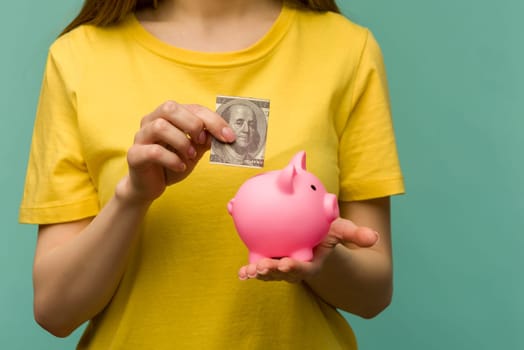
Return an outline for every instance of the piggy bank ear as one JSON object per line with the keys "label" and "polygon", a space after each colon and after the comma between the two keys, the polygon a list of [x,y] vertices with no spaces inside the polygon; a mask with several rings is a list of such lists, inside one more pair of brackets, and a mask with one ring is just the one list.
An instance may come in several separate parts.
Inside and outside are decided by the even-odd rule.
{"label": "piggy bank ear", "polygon": [[296,169],[299,170],[306,170],[306,155],[305,151],[300,151],[293,157],[290,163],[291,164],[293,164]]}
{"label": "piggy bank ear", "polygon": [[306,171],[306,155],[303,150],[295,155],[287,166],[282,170],[280,172],[277,179],[277,183],[280,190],[284,192],[289,194],[293,193],[293,180],[296,175],[298,171]]}
{"label": "piggy bank ear", "polygon": [[294,164],[290,163],[290,164],[280,171],[277,178],[277,184],[279,189],[284,193],[288,194],[292,194],[294,189],[293,186],[293,180],[297,173]]}

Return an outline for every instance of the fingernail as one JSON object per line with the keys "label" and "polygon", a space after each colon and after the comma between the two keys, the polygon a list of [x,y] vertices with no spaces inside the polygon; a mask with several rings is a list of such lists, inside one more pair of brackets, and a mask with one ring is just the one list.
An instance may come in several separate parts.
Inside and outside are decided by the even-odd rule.
{"label": "fingernail", "polygon": [[278,266],[278,270],[281,272],[282,272],[286,273],[290,271],[290,270],[289,266]]}
{"label": "fingernail", "polygon": [[257,268],[257,274],[259,274],[263,275],[267,274],[268,270],[269,269],[262,269],[258,270]]}
{"label": "fingernail", "polygon": [[204,130],[199,134],[197,142],[200,144],[205,144],[206,142],[207,134],[206,136],[206,131]]}
{"label": "fingernail", "polygon": [[190,148],[188,150],[188,155],[190,158],[194,158],[195,157],[197,153],[194,147],[190,146]]}
{"label": "fingernail", "polygon": [[233,141],[236,137],[236,136],[232,129],[228,127],[224,127],[222,130],[222,136],[224,137],[225,141]]}

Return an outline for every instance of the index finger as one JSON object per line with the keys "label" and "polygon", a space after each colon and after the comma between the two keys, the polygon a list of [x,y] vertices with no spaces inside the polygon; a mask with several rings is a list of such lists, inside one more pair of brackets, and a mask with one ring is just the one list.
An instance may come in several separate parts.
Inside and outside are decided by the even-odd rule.
{"label": "index finger", "polygon": [[228,143],[232,142],[236,139],[236,135],[227,122],[218,114],[201,105],[189,104],[184,106],[191,112],[200,118],[203,122],[206,130],[213,136],[220,141]]}

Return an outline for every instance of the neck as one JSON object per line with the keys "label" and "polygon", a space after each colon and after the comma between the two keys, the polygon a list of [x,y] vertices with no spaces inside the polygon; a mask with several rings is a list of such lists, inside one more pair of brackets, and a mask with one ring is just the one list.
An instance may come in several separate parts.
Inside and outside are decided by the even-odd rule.
{"label": "neck", "polygon": [[145,10],[136,14],[143,26],[155,36],[167,43],[184,48],[199,51],[232,51],[245,48],[257,41],[267,32],[278,16],[282,5],[282,0],[162,0],[156,10]]}
{"label": "neck", "polygon": [[216,22],[219,20],[236,19],[248,16],[254,14],[261,16],[273,15],[276,9],[280,8],[281,1],[275,0],[162,0],[157,11],[158,20],[165,21],[176,21],[186,19],[191,19],[192,21],[207,22]]}

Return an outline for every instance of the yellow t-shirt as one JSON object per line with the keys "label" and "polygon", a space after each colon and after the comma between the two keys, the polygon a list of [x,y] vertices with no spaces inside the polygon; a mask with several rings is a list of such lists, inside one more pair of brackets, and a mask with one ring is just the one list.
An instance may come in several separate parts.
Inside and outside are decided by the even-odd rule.
{"label": "yellow t-shirt", "polygon": [[247,252],[236,233],[225,206],[246,179],[260,172],[283,168],[298,150],[307,151],[307,168],[320,178],[329,192],[336,193],[343,202],[403,193],[403,184],[396,151],[382,57],[378,46],[369,31],[336,14],[306,12],[285,7],[268,33],[251,47],[236,52],[216,53],[195,52],[170,46],[150,35],[132,15],[118,25],[108,28],[82,26],[59,38],[50,49],[36,120],[24,194],[20,212],[20,222],[39,224],[65,222],[96,215],[113,194],[115,185],[127,172],[126,153],[139,126],[141,118],[166,100],[201,104],[213,109],[218,95],[251,97],[270,100],[265,161],[263,170],[211,164],[206,154],[188,179],[169,188],[150,208],[141,227],[141,239],[112,301],[89,325],[79,345],[81,349],[355,349],[356,343],[351,328],[336,310],[322,301],[304,285],[279,282],[239,281],[236,276],[238,268],[247,262]]}

